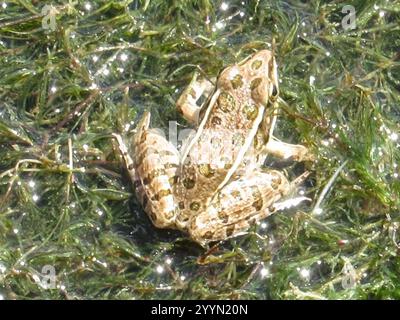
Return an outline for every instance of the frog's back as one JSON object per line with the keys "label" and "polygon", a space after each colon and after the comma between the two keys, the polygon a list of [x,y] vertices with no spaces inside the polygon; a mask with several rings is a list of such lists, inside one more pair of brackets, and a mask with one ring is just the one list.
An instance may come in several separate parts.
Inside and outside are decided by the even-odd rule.
{"label": "frog's back", "polygon": [[181,168],[182,172],[178,191],[181,214],[180,219],[185,222],[190,216],[204,210],[208,205],[216,191],[234,175],[236,169],[240,166],[246,152],[252,146],[254,137],[263,118],[271,89],[269,74],[276,68],[270,64],[274,62],[270,51],[262,50],[241,63],[226,68],[220,75],[217,82],[217,88],[206,110],[196,135],[191,142],[191,146],[182,162]]}

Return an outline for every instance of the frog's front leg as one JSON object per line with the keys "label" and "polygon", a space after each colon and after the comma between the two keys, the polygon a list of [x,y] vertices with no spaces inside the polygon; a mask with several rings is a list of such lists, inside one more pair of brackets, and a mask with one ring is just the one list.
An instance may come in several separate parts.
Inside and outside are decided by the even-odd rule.
{"label": "frog's front leg", "polygon": [[263,171],[259,170],[251,173],[227,184],[213,199],[207,209],[203,212],[192,217],[189,223],[189,234],[193,240],[203,245],[213,241],[224,240],[231,237],[246,233],[250,225],[270,215],[276,211],[274,204],[291,190],[291,185],[286,178],[281,172],[275,170]]}
{"label": "frog's front leg", "polygon": [[310,153],[308,149],[302,145],[296,145],[282,142],[271,135],[262,152],[265,155],[271,154],[279,158],[284,159],[288,159],[299,162],[304,161],[314,161],[314,156]]}
{"label": "frog's front leg", "polygon": [[287,160],[291,160],[299,162],[306,161],[314,161],[315,157],[310,153],[309,149],[302,145],[296,145],[283,142],[274,137],[273,134],[276,124],[277,116],[272,114],[276,113],[277,107],[276,103],[273,103],[273,109],[269,112],[265,113],[262,121],[260,129],[257,134],[256,141],[256,145],[259,149],[255,152],[258,154],[258,164],[261,165],[263,164],[265,159],[268,155],[272,155],[281,159]]}
{"label": "frog's front leg", "polygon": [[205,79],[197,80],[197,74],[195,74],[188,87],[184,90],[179,98],[176,103],[176,107],[182,114],[187,121],[194,124],[198,124],[199,120],[200,111],[205,103],[198,104],[202,97],[208,97],[211,93],[215,86],[208,80],[204,78]]}

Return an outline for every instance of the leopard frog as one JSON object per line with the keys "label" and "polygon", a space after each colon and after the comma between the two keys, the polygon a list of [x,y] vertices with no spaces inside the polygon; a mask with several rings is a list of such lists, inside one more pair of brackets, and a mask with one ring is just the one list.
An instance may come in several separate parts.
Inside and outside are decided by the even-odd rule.
{"label": "leopard frog", "polygon": [[[308,159],[308,150],[303,146],[284,143],[273,137],[272,133],[276,118],[274,106],[278,95],[278,85],[277,64],[270,50],[261,50],[237,64],[228,67],[221,72],[215,86],[208,80],[195,78],[177,101],[177,108],[187,120],[197,127],[195,133],[188,138],[179,150],[155,129],[150,129],[150,113],[146,112],[139,123],[133,141],[134,155],[132,159],[120,135],[115,135],[139,200],[155,226],[162,228],[174,228],[187,232],[193,240],[203,245],[213,241],[223,240],[245,233],[251,225],[276,211],[274,204],[289,192],[293,185],[297,185],[305,176],[290,183],[282,172],[263,167],[265,156],[269,154],[301,161]],[[203,95],[210,95],[203,105],[199,106],[198,102]]]}

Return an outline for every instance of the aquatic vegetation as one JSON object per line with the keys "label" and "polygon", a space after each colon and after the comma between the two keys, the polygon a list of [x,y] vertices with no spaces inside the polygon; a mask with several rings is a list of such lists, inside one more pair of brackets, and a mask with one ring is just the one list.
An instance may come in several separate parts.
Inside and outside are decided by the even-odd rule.
{"label": "aquatic vegetation", "polygon": [[[353,1],[354,17],[341,1],[214,1],[203,0],[147,1],[36,1],[0,2],[0,295],[4,299],[43,298],[72,299],[98,298],[135,299],[151,298],[172,299],[334,299],[399,298],[399,266],[400,181],[399,177],[400,115],[400,1]],[[223,67],[240,60],[257,50],[270,49],[274,38],[280,79],[280,118],[275,134],[284,141],[306,144],[318,159],[306,168],[313,173],[299,193],[313,200],[274,215],[254,226],[249,234],[223,242],[208,252],[189,240],[181,232],[155,229],[132,195],[129,179],[123,170],[116,143],[110,136],[116,132],[129,137],[143,110],[151,110],[153,126],[168,131],[168,121],[177,121],[180,129],[188,125],[175,110],[175,102],[196,71],[214,78]],[[293,178],[305,168],[289,164],[283,168]],[[271,166],[275,159],[266,159]]]}

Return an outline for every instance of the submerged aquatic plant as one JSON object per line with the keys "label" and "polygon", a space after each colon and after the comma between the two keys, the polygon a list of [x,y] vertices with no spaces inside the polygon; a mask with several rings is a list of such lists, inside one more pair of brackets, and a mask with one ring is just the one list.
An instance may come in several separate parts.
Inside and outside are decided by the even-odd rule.
{"label": "submerged aquatic plant", "polygon": [[[355,29],[348,28],[350,19],[342,1],[211,1],[205,0],[147,1],[0,1],[0,297],[8,299],[43,298],[70,299],[98,298],[243,299],[336,299],[399,298],[399,204],[400,184],[399,176],[400,64],[400,1],[352,1],[355,15]],[[174,102],[197,69],[210,76],[216,76],[223,66],[242,59],[255,50],[268,48],[274,38],[281,82],[281,114],[275,135],[287,141],[300,142],[312,148],[317,160],[309,169],[314,175],[300,192],[313,201],[272,216],[253,228],[249,234],[224,242],[208,254],[181,233],[154,228],[132,196],[132,188],[121,167],[121,160],[110,134],[117,132],[129,135],[143,109],[151,110],[156,127],[166,128],[168,120],[177,120],[182,127],[185,123],[175,110]],[[288,175],[294,175],[298,167],[287,167]]]}

